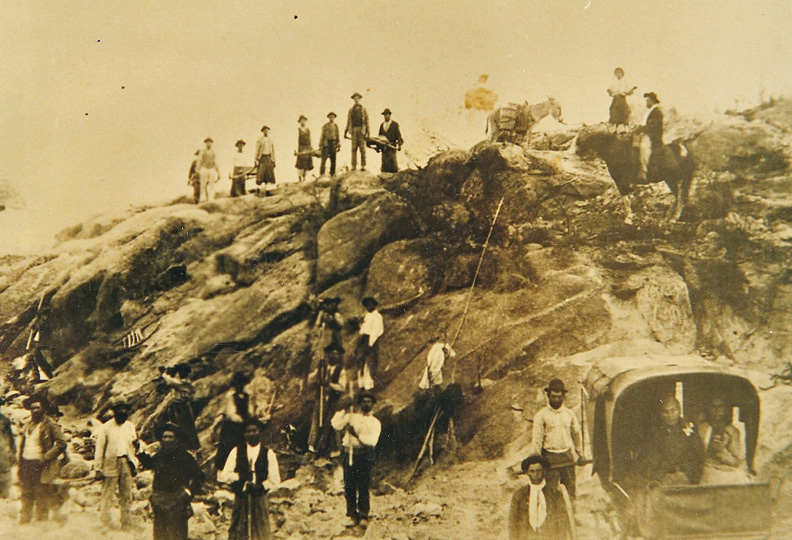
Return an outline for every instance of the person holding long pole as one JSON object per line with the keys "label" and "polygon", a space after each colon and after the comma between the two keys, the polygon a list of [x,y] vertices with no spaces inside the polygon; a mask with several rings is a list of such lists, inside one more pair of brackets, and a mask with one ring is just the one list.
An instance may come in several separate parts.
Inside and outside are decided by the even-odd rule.
{"label": "person holding long pole", "polygon": [[228,540],[273,540],[266,494],[280,485],[280,474],[276,454],[261,443],[263,426],[257,418],[247,418],[244,423],[244,442],[230,452],[223,468],[218,474],[218,482],[230,484],[235,497]]}
{"label": "person holding long pole", "polygon": [[358,397],[357,402],[360,407],[360,412],[341,409],[331,419],[332,428],[344,434],[342,443],[346,453],[344,457],[344,480],[347,515],[350,520],[347,527],[353,527],[359,524],[366,526],[369,520],[370,502],[369,490],[376,446],[381,432],[381,422],[371,414],[377,398],[371,393],[363,390]]}

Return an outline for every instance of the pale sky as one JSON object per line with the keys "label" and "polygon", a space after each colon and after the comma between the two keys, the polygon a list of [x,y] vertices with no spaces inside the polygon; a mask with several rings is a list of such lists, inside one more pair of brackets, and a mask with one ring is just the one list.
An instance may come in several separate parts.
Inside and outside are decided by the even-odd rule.
{"label": "pale sky", "polygon": [[[482,74],[490,75],[487,85],[505,101],[540,101],[551,94],[561,102],[567,123],[606,121],[609,101],[606,91],[616,66],[621,66],[640,92],[655,90],[666,107],[676,107],[682,113],[705,113],[758,102],[760,95],[792,94],[792,1],[672,0],[664,2],[629,0],[463,0],[438,2],[365,0],[218,1],[137,2],[3,0],[0,40],[5,61],[0,64],[0,178],[10,179],[36,211],[0,217],[6,240],[11,226],[18,232],[57,229],[102,210],[167,199],[188,191],[185,177],[192,155],[207,135],[215,138],[221,172],[220,190],[227,191],[234,140],[244,138],[251,153],[263,122],[271,126],[277,154],[278,181],[294,181],[297,116],[307,115],[315,146],[327,111],[337,112],[342,129],[351,92],[361,91],[376,131],[383,107],[390,107],[402,128],[408,153],[420,154],[421,129],[428,127],[456,145],[468,146],[483,138],[484,113],[463,111],[464,94]],[[349,143],[343,145],[338,165],[349,164]],[[379,169],[379,157],[370,151],[371,169]]]}

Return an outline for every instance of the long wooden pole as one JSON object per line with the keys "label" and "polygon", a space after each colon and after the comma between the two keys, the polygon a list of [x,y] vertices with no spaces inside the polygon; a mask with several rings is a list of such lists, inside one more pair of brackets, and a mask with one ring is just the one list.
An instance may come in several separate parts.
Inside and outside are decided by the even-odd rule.
{"label": "long wooden pole", "polygon": [[[468,313],[470,304],[474,290],[488,245],[504,201],[504,197],[502,197],[499,202],[481,252],[471,286],[470,287],[461,319],[451,344],[452,349],[460,334]],[[458,359],[452,371],[451,381],[454,382],[456,369],[458,363]]]}
{"label": "long wooden pole", "polygon": [[424,440],[422,448],[419,454],[409,479],[410,481],[414,477],[417,472],[419,466],[428,446],[428,443],[433,433],[436,422],[441,412],[439,405],[435,410],[435,411],[428,430]]}

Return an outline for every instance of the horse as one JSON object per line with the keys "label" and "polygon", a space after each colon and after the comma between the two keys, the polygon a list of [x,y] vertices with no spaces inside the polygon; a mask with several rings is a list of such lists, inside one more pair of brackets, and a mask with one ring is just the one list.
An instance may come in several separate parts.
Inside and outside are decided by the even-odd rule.
{"label": "horse", "polygon": [[[488,142],[492,143],[500,141],[504,132],[511,143],[519,140],[524,140],[530,132],[533,126],[550,114],[558,123],[564,123],[561,105],[552,97],[548,96],[548,100],[531,106],[527,101],[523,105],[513,104],[496,109],[488,115],[485,133],[489,134]],[[502,115],[501,114],[504,109],[517,112],[513,122],[513,128],[501,128]]]}
{"label": "horse", "polygon": [[609,131],[596,130],[592,132],[581,132],[577,139],[577,154],[584,155],[593,151],[600,159],[604,160],[623,202],[626,224],[632,224],[633,220],[630,196],[634,184],[665,182],[675,196],[675,200],[665,218],[672,222],[678,220],[688,199],[696,167],[696,163],[693,155],[682,142],[677,141],[654,150],[649,163],[646,181],[638,181],[640,169],[639,150],[632,139],[641,135],[618,135]]}

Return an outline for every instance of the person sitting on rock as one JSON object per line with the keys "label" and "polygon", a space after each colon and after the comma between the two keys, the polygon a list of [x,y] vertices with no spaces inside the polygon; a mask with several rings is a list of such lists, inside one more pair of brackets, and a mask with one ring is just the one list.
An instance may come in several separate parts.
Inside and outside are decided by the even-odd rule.
{"label": "person sitting on rock", "polygon": [[644,460],[643,468],[645,480],[655,481],[665,485],[675,485],[698,484],[702,475],[704,460],[704,448],[695,425],[681,417],[681,405],[674,395],[669,395],[661,400],[661,422],[652,435]]}
{"label": "person sitting on rock", "polygon": [[272,532],[266,494],[280,486],[280,473],[276,454],[262,445],[262,434],[263,426],[257,418],[249,418],[245,421],[244,442],[230,452],[223,469],[218,473],[218,482],[230,484],[235,495],[228,540],[272,540]]}
{"label": "person sitting on rock", "polygon": [[374,379],[378,365],[379,338],[384,334],[383,318],[377,309],[378,303],[373,297],[367,297],[362,300],[362,305],[368,311],[364,316],[354,354],[358,362],[358,388],[368,390],[374,388]]}
{"label": "person sitting on rock", "polygon": [[518,489],[512,497],[508,521],[509,533],[509,540],[532,540],[536,539],[557,540],[566,540],[569,535],[572,512],[571,501],[563,483],[553,487],[545,480],[551,464],[543,457],[533,454],[521,462],[522,473],[528,476],[529,483]]}
{"label": "person sitting on rock", "polygon": [[204,481],[204,475],[194,457],[181,446],[179,428],[175,424],[166,423],[158,430],[157,437],[160,443],[159,451],[152,455],[144,452],[136,455],[142,467],[152,470],[154,474],[150,501],[153,517],[153,540],[188,540],[188,521],[191,515],[191,500]]}

